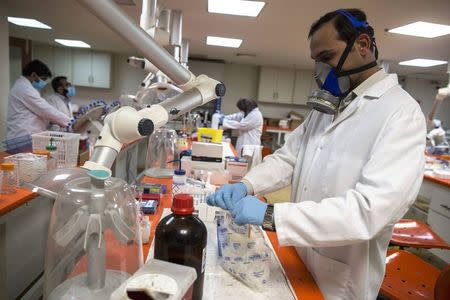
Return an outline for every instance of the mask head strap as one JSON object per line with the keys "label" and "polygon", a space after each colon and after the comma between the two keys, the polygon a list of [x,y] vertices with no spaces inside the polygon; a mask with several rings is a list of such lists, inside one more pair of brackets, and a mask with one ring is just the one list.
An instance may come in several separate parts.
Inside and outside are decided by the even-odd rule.
{"label": "mask head strap", "polygon": [[[346,47],[343,53],[340,58],[340,59],[336,68],[336,76],[339,77],[361,72],[377,65],[377,62],[375,61],[368,64],[352,70],[345,71],[341,71],[343,65],[348,55],[351,50],[356,39],[356,36],[348,42]],[[368,28],[369,26],[368,21],[360,21],[346,10],[342,9],[335,11],[338,13],[347,18],[347,19],[351,24],[356,33],[358,33],[361,31],[357,28]],[[375,39],[372,37],[372,41],[375,52],[375,59],[378,60],[378,50],[376,46]]]}

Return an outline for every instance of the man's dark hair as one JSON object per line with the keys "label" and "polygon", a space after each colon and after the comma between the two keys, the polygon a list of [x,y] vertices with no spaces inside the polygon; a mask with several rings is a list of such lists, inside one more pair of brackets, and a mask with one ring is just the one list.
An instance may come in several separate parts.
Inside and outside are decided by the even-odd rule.
{"label": "man's dark hair", "polygon": [[34,72],[40,77],[45,77],[50,78],[52,75],[50,70],[46,64],[39,60],[34,60],[30,62],[23,68],[22,73],[23,76],[29,76]]}
{"label": "man's dark hair", "polygon": [[[326,23],[333,21],[334,26],[339,35],[340,39],[348,43],[352,42],[355,39],[361,34],[363,33],[367,34],[370,38],[371,45],[370,47],[373,52],[375,49],[375,44],[374,29],[370,25],[366,28],[362,27],[354,28],[348,18],[337,11],[333,11],[324,15],[318,20],[312,24],[309,32],[308,37],[309,38]],[[367,20],[366,14],[362,10],[356,9],[344,9],[360,22],[366,22]]]}
{"label": "man's dark hair", "polygon": [[58,76],[54,78],[53,79],[51,83],[52,87],[55,92],[57,92],[57,88],[61,86],[62,85],[61,81],[63,80],[67,80],[67,77],[63,76]]}
{"label": "man's dark hair", "polygon": [[243,111],[245,116],[246,116],[254,109],[258,107],[258,106],[255,100],[245,98],[241,98],[237,103],[236,106],[237,106],[239,110]]}

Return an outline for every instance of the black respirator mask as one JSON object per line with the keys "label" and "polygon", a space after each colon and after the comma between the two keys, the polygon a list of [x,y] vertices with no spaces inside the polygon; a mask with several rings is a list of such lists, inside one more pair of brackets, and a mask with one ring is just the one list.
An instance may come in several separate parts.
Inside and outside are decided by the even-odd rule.
{"label": "black respirator mask", "polygon": [[[377,65],[377,60],[363,66],[349,70],[343,71],[342,67],[346,59],[354,44],[356,37],[348,42],[346,47],[340,58],[337,67],[332,67],[324,63],[317,62],[315,68],[315,79],[320,89],[313,92],[311,96],[308,99],[307,106],[326,114],[336,114],[339,109],[340,101],[349,93],[351,88],[350,81],[350,75],[364,71]],[[358,28],[366,28],[370,26],[366,21],[362,22],[358,20],[347,11],[345,10],[337,10],[338,13],[346,17],[351,23],[355,31],[359,33]],[[373,39],[376,59],[378,58],[378,52],[374,41]]]}

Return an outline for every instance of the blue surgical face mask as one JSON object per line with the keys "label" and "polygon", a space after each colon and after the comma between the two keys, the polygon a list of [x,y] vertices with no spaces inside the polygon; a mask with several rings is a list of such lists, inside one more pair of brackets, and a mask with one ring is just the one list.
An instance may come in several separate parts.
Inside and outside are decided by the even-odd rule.
{"label": "blue surgical face mask", "polygon": [[47,82],[39,78],[39,80],[37,81],[33,81],[32,84],[33,87],[38,90],[43,89],[47,84]]}
{"label": "blue surgical face mask", "polygon": [[71,97],[75,96],[76,92],[76,90],[74,86],[69,86],[66,90],[66,95],[67,97]]}

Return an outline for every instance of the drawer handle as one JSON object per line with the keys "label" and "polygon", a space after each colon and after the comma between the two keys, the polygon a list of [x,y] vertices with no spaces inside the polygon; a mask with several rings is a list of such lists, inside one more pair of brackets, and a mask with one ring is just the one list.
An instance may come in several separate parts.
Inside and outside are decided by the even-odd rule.
{"label": "drawer handle", "polygon": [[450,211],[450,207],[446,205],[442,204],[439,205],[445,209]]}

